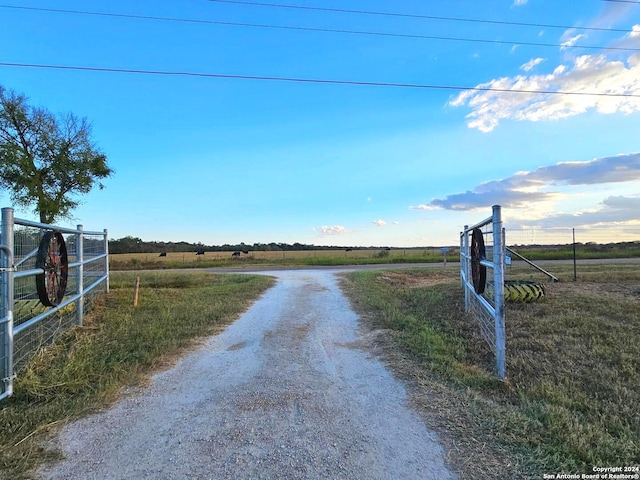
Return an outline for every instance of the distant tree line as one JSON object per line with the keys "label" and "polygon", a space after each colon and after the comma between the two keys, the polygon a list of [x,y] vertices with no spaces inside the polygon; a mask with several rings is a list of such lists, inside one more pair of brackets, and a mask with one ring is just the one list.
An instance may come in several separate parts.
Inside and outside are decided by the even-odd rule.
{"label": "distant tree line", "polygon": [[255,243],[251,245],[243,243],[238,244],[210,245],[205,245],[202,243],[145,241],[136,237],[129,236],[118,239],[109,239],[109,252],[114,254],[125,253],[149,253],[172,252],[194,252],[198,251],[213,252],[244,251],[291,251],[314,250],[341,250],[347,248],[342,246],[322,246],[303,244],[297,242],[292,244],[270,242],[272,243]]}

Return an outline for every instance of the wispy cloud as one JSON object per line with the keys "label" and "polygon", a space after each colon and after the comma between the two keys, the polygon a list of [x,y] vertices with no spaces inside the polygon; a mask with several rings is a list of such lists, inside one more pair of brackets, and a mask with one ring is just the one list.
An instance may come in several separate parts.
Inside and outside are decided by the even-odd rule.
{"label": "wispy cloud", "polygon": [[596,208],[582,211],[571,214],[555,214],[547,215],[543,218],[533,220],[529,218],[512,218],[509,223],[512,228],[541,228],[545,229],[570,226],[576,227],[587,226],[596,226],[602,224],[616,224],[636,221],[640,223],[640,218],[637,213],[640,212],[640,196],[611,196],[604,199]]}
{"label": "wispy cloud", "polygon": [[[579,55],[557,65],[549,74],[528,74],[544,60],[536,57],[520,67],[526,74],[509,77],[496,78],[476,86],[476,90],[467,90],[452,98],[448,104],[454,107],[468,106],[471,110],[466,117],[468,126],[484,132],[491,132],[503,120],[530,121],[556,120],[595,111],[603,114],[640,112],[640,54],[634,53],[622,58],[618,51],[614,53]],[[627,7],[612,6],[605,9],[604,13],[589,23],[594,26],[608,25],[623,18],[628,11]],[[628,33],[611,44],[619,48],[640,48],[640,25],[634,25]],[[570,28],[561,37],[561,50],[574,45],[585,36]]]}
{"label": "wispy cloud", "polygon": [[442,209],[462,211],[488,207],[499,204],[505,207],[518,208],[537,202],[559,199],[563,194],[552,189],[565,185],[589,185],[640,181],[640,153],[631,154],[600,158],[583,162],[562,162],[555,165],[543,167],[531,172],[519,172],[505,179],[487,182],[477,186],[472,190],[461,193],[453,194],[441,199],[433,199],[430,203],[408,208],[423,210]]}
{"label": "wispy cloud", "polygon": [[319,227],[319,232],[320,230],[321,235],[325,236],[334,235],[339,235],[347,233],[347,231],[344,226],[336,225],[334,226],[323,226]]}
{"label": "wispy cloud", "polygon": [[[499,78],[477,86],[495,91],[465,91],[449,102],[451,106],[457,107],[467,105],[473,110],[467,116],[469,127],[478,129],[483,132],[490,132],[503,120],[531,121],[552,120],[570,117],[594,110],[606,114],[619,112],[627,114],[640,111],[640,98],[627,96],[575,95],[593,93],[609,95],[640,95],[640,55],[635,54],[629,57],[626,63],[619,61],[608,61],[605,55],[585,55],[577,57],[571,66],[559,65],[551,74]],[[550,93],[518,93],[509,91],[546,92]],[[570,94],[558,94],[553,92],[567,92]]]}
{"label": "wispy cloud", "polygon": [[514,6],[521,6],[527,4],[528,0],[514,0]]}
{"label": "wispy cloud", "polygon": [[381,219],[379,219],[371,222],[380,227],[383,227],[387,225],[387,224],[388,223]]}
{"label": "wispy cloud", "polygon": [[560,43],[560,48],[562,49],[566,49],[572,47],[577,44],[580,39],[586,38],[586,34],[579,34],[571,35],[566,32],[561,44]]}
{"label": "wispy cloud", "polygon": [[532,70],[536,66],[545,61],[545,59],[540,57],[538,58],[532,59],[527,62],[520,67],[522,71],[528,72]]}
{"label": "wispy cloud", "polygon": [[435,206],[430,204],[421,204],[419,205],[413,206],[409,206],[409,209],[414,210],[435,210],[439,208]]}

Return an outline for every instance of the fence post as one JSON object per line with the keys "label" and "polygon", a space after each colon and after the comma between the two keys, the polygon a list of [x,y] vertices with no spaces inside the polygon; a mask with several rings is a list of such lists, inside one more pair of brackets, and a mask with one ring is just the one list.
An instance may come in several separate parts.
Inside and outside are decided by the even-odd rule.
{"label": "fence post", "polygon": [[577,281],[577,264],[576,249],[575,228],[572,228],[572,232],[573,252],[573,270],[574,276],[573,278],[574,282]]}
{"label": "fence post", "polygon": [[109,293],[109,260],[108,253],[109,255],[108,234],[108,230],[104,228],[104,253],[106,254],[105,261],[105,266],[104,270],[106,275],[106,293]]}
{"label": "fence post", "polygon": [[83,225],[77,225],[78,232],[76,235],[76,260],[79,264],[77,268],[77,293],[79,296],[76,306],[76,322],[78,326],[83,326],[84,300],[83,292],[84,288],[84,246]]}
{"label": "fence post", "polygon": [[[464,252],[464,256],[462,256],[461,261],[461,265],[464,272],[464,282],[469,282],[469,260],[467,256],[469,252],[469,246],[468,225],[465,225],[461,242],[461,252]],[[470,299],[470,294],[468,288],[464,287],[465,303],[465,311],[468,312],[470,307],[469,305]]]}
{"label": "fence post", "polygon": [[501,207],[498,205],[493,205],[493,245],[494,297],[495,321],[496,363],[498,375],[502,381],[506,378],[506,357],[505,334],[504,301],[504,255],[502,218],[501,217]]}
{"label": "fence post", "polygon": [[12,263],[14,247],[14,212],[12,208],[2,208],[2,221],[0,239],[0,243],[6,247],[0,266],[2,279],[0,283],[0,320],[4,320],[4,327],[0,326],[0,331],[4,330],[4,337],[0,343],[0,381],[5,384],[0,389],[0,399],[12,395],[13,389],[13,321],[14,299],[14,275]]}

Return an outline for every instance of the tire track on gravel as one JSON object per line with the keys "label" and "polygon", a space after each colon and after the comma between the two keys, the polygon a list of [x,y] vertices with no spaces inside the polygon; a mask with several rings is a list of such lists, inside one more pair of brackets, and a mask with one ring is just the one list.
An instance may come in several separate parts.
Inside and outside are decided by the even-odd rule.
{"label": "tire track on gravel", "polygon": [[358,332],[358,319],[338,286],[335,271],[317,270],[260,272],[277,277],[278,281],[236,322],[179,361],[173,368],[155,375],[149,386],[128,393],[113,408],[69,424],[55,440],[66,456],[65,460],[39,472],[42,479],[232,479],[243,478],[268,479],[453,479],[458,477],[447,468],[436,434],[427,429],[417,413],[408,408],[405,390],[376,358],[357,346],[363,343]]}

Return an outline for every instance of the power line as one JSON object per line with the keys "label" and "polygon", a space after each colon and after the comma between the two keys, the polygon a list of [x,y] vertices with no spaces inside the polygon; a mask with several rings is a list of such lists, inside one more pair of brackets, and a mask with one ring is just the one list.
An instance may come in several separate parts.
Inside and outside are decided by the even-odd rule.
{"label": "power line", "polygon": [[0,66],[81,71],[152,75],[167,76],[181,76],[241,80],[246,80],[322,84],[358,86],[386,87],[443,90],[515,93],[559,95],[608,97],[625,98],[640,98],[640,94],[622,94],[595,92],[584,92],[512,89],[488,87],[471,87],[461,86],[379,82],[371,81],[360,81],[308,78],[284,77],[253,75],[242,75],[194,72],[150,70],[115,68],[36,64],[0,62]]}
{"label": "power line", "polygon": [[[628,33],[630,29],[621,29],[598,27],[584,27],[553,24],[545,24],[521,22],[515,22],[496,20],[480,19],[457,17],[435,16],[429,15],[374,11],[366,10],[356,10],[336,8],[319,7],[285,4],[278,4],[238,0],[204,0],[211,2],[243,5],[260,6],[274,8],[280,8],[345,13],[394,17],[438,20],[477,23],[495,24],[502,25],[535,27],[567,29],[589,30],[613,32],[619,32]],[[640,3],[629,0],[603,0],[606,1],[625,1],[631,3]]]}
{"label": "power line", "polygon": [[127,14],[74,10],[6,5],[0,5],[0,8],[70,14],[146,20],[163,21],[231,26],[289,30],[362,35],[435,40],[514,45],[527,46],[577,48],[603,50],[636,51],[640,51],[640,48],[605,46],[579,45],[565,45],[553,43],[482,39],[455,37],[408,34],[340,29],[330,29],[310,27],[289,26],[206,20]]}

